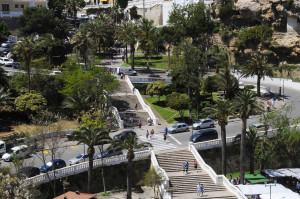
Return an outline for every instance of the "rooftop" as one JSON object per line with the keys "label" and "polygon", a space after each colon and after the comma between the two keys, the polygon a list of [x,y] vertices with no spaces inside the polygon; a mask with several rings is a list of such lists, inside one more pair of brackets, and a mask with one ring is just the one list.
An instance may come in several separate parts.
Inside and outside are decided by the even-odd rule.
{"label": "rooftop", "polygon": [[63,198],[67,197],[67,199],[94,199],[96,198],[96,194],[95,194],[79,193],[78,191],[78,193],[70,191],[66,193],[52,199],[65,199]]}

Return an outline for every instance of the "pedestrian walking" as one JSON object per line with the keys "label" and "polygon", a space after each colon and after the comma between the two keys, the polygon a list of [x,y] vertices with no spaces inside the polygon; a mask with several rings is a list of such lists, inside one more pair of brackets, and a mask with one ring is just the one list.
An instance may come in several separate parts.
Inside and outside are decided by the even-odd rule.
{"label": "pedestrian walking", "polygon": [[110,65],[113,65],[113,61],[114,60],[110,59]]}
{"label": "pedestrian walking", "polygon": [[121,73],[121,79],[123,79],[123,73]]}
{"label": "pedestrian walking", "polygon": [[125,79],[126,77],[124,73],[123,77],[125,81]]}
{"label": "pedestrian walking", "polygon": [[196,160],[194,162],[194,167],[196,171],[197,169],[198,164]]}
{"label": "pedestrian walking", "polygon": [[275,102],[274,98],[273,97],[271,103],[273,108],[274,108]]}
{"label": "pedestrian walking", "polygon": [[133,122],[133,114],[130,114],[130,121]]}
{"label": "pedestrian walking", "polygon": [[182,166],[183,173],[185,173],[185,169],[186,167],[184,162]]}
{"label": "pedestrian walking", "polygon": [[137,112],[137,105],[136,103],[134,107],[136,112]]}
{"label": "pedestrian walking", "polygon": [[168,128],[166,126],[165,131],[166,135],[168,132]]}
{"label": "pedestrian walking", "polygon": [[205,191],[203,184],[202,185],[201,183],[200,188],[201,197],[203,197],[203,194]]}
{"label": "pedestrian walking", "polygon": [[296,190],[298,194],[300,191],[300,186],[299,182],[297,182],[296,186]]}
{"label": "pedestrian walking", "polygon": [[267,112],[271,111],[270,110],[270,103],[271,102],[267,101]]}
{"label": "pedestrian walking", "polygon": [[166,132],[164,135],[164,142],[166,142],[167,134]]}
{"label": "pedestrian walking", "polygon": [[188,174],[189,165],[188,161],[185,165],[186,174]]}
{"label": "pedestrian walking", "polygon": [[140,119],[138,124],[139,128],[141,128],[142,123]]}
{"label": "pedestrian walking", "polygon": [[197,186],[197,196],[200,196],[201,192],[201,188],[200,181]]}
{"label": "pedestrian walking", "polygon": [[133,94],[135,91],[135,87],[133,87],[132,90]]}
{"label": "pedestrian walking", "polygon": [[149,134],[149,131],[147,129],[146,133],[146,137],[148,141]]}
{"label": "pedestrian walking", "polygon": [[154,129],[151,130],[150,139],[152,140],[154,137]]}

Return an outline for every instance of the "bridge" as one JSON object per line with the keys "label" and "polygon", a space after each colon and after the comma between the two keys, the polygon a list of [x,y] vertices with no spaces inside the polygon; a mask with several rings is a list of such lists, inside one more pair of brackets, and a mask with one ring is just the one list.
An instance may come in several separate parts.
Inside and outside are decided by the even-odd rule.
{"label": "bridge", "polygon": [[164,78],[154,77],[143,77],[129,76],[130,81],[133,83],[149,83],[149,84],[156,81],[162,81],[168,84],[171,84],[172,83],[171,79]]}

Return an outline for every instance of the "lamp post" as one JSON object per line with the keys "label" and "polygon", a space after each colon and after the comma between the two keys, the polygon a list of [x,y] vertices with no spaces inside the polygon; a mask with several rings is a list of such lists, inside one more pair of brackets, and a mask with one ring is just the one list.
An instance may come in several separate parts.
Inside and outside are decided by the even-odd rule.
{"label": "lamp post", "polygon": [[270,188],[270,199],[271,199],[271,190],[272,186],[276,186],[277,180],[275,178],[274,183],[275,184],[267,184],[267,182],[265,182],[265,187],[269,186]]}

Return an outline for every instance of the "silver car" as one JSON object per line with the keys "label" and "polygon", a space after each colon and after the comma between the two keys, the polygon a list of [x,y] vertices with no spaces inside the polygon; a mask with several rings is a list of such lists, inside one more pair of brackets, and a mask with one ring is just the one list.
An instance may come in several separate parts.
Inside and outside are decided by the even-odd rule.
{"label": "silver car", "polygon": [[69,160],[69,165],[79,164],[80,163],[88,160],[89,159],[88,154],[82,154],[84,153],[77,155],[76,157]]}
{"label": "silver car", "polygon": [[206,119],[202,119],[194,123],[192,128],[195,129],[207,128],[211,127],[210,128],[214,127],[214,121],[212,119],[208,118]]}
{"label": "silver car", "polygon": [[189,131],[189,128],[187,124],[185,123],[179,123],[175,124],[171,127],[168,128],[168,132],[172,133],[176,133],[180,132]]}

